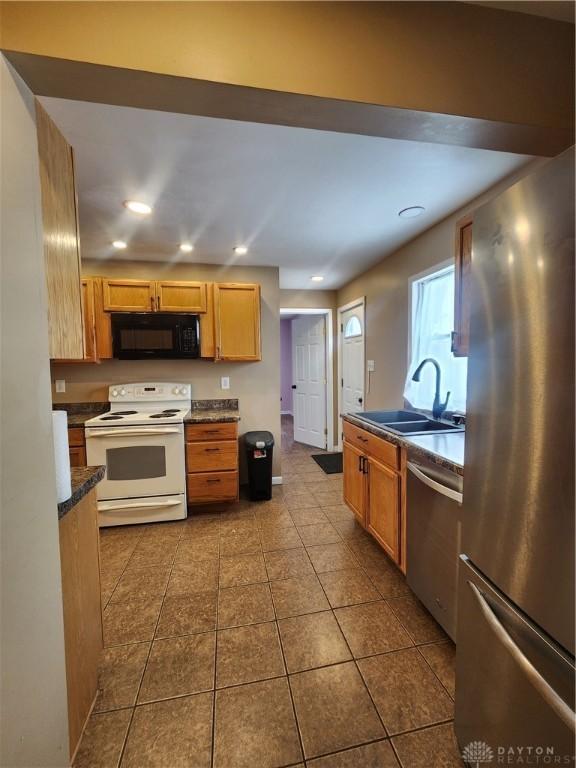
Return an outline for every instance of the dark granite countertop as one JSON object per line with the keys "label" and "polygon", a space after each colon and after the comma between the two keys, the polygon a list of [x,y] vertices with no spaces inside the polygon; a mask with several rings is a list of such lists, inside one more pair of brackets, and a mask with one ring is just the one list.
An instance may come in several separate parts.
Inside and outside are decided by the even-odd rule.
{"label": "dark granite countertop", "polygon": [[399,435],[382,426],[376,426],[351,414],[343,414],[343,419],[377,436],[381,437],[394,444],[407,449],[409,456],[427,460],[454,472],[463,476],[465,435],[465,431],[439,434],[430,434],[413,436]]}
{"label": "dark granite countertop", "polygon": [[84,426],[85,421],[109,410],[110,406],[108,402],[82,402],[80,403],[57,403],[53,404],[53,410],[65,410],[68,414],[68,427],[80,427]]}
{"label": "dark granite countertop", "polygon": [[189,414],[184,419],[185,423],[207,423],[230,422],[239,422],[240,418],[237,399],[215,399],[211,400],[193,400]]}
{"label": "dark granite countertop", "polygon": [[91,467],[76,467],[71,469],[72,493],[71,497],[58,505],[58,519],[61,519],[99,482],[103,479],[105,472],[105,466],[95,466]]}

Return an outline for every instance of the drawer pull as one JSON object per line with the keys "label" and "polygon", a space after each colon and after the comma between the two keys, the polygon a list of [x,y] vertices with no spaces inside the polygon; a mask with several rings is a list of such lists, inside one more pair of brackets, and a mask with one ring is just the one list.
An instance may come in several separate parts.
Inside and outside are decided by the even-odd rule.
{"label": "drawer pull", "polygon": [[220,448],[214,447],[212,448],[207,448],[206,447],[205,452],[219,452],[220,450]]}
{"label": "drawer pull", "polygon": [[219,478],[213,478],[211,479],[207,479],[207,484],[216,484],[221,482],[221,479]]}

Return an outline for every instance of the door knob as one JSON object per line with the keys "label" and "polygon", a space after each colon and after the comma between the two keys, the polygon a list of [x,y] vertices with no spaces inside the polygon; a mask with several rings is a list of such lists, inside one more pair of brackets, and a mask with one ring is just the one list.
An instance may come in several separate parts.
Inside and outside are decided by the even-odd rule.
{"label": "door knob", "polygon": [[361,404],[363,403],[363,398],[361,397],[359,398],[358,399],[358,403]]}
{"label": "door knob", "polygon": [[293,384],[292,386],[291,384],[291,387],[294,391],[297,387],[297,385]]}

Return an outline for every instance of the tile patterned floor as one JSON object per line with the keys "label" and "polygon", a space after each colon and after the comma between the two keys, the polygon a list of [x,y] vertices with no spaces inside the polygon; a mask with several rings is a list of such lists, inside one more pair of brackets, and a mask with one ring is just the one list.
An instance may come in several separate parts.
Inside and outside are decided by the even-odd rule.
{"label": "tile patterned floor", "polygon": [[275,487],[272,501],[254,504],[244,500],[227,511],[210,510],[180,522],[102,530],[101,537],[105,648],[101,666],[99,695],[75,762],[75,768],[393,768],[451,768],[462,765],[453,734],[454,646],[408,589],[404,579],[341,502],[342,475],[325,475],[310,457],[313,450],[292,441],[289,421],[284,423],[282,452],[284,485]]}

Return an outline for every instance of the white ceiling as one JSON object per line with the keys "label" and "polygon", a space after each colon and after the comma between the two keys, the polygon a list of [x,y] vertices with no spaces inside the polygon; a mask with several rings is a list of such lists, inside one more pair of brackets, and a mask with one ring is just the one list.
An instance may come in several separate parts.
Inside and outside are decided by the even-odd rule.
{"label": "white ceiling", "polygon": [[[75,150],[83,257],[91,258],[156,260],[279,266],[282,288],[337,288],[525,163],[530,158],[506,153],[193,116],[49,98],[40,99]],[[123,209],[125,199],[143,200],[154,206],[153,214],[144,219]],[[398,210],[412,205],[423,205],[427,212],[417,219],[399,219]],[[196,245],[192,254],[181,254],[177,245],[186,239]],[[248,244],[250,253],[240,258],[231,252],[236,244]],[[113,251],[111,241],[122,238],[130,244],[124,252]],[[324,274],[324,283],[310,283],[311,275]]]}

